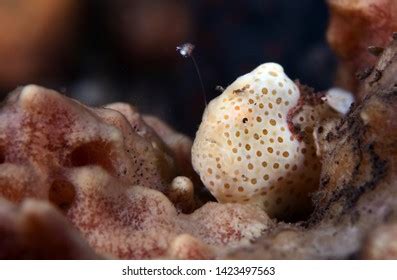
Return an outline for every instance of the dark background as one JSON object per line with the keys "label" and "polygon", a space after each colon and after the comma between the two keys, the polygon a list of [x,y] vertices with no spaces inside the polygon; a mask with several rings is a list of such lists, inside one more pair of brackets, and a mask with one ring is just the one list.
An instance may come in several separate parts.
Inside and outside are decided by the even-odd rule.
{"label": "dark background", "polygon": [[[31,52],[32,63],[45,65],[46,70],[40,69],[32,74],[20,76],[17,72],[12,80],[3,79],[0,83],[1,96],[18,86],[30,83],[40,84],[58,90],[87,104],[98,106],[111,102],[126,101],[138,106],[142,112],[154,114],[171,123],[175,128],[192,136],[198,127],[204,107],[200,84],[191,59],[181,57],[175,50],[177,44],[188,42],[195,44],[194,56],[199,66],[208,100],[219,94],[214,88],[218,85],[225,87],[241,75],[250,71],[258,65],[270,61],[280,63],[290,78],[297,79],[321,91],[332,85],[335,63],[335,59],[324,41],[328,18],[326,3],[320,0],[199,0],[180,1],[176,0],[89,0],[85,1],[71,0],[58,1],[75,1],[75,5],[66,12],[65,19],[59,28],[55,20],[34,21],[19,30],[21,38],[28,38],[33,29],[40,33],[40,24],[56,28],[55,35],[42,36],[39,43],[32,41],[32,48],[38,48],[44,55],[35,61],[38,52]],[[5,22],[11,26],[24,20],[22,15],[24,1],[20,2],[12,12],[16,13],[15,22]],[[19,48],[16,42],[15,52],[6,53],[9,65],[17,64],[21,57],[11,58]],[[30,13],[35,13],[45,1],[37,0],[37,5],[30,8]],[[9,9],[9,0],[0,0],[0,9]],[[2,28],[3,40],[7,40],[7,29]],[[0,39],[0,62],[5,54],[1,53],[2,44]],[[0,24],[5,21],[0,16]],[[3,66],[6,71],[14,71]],[[30,42],[26,40],[24,47]],[[55,41],[60,44],[50,44]]]}

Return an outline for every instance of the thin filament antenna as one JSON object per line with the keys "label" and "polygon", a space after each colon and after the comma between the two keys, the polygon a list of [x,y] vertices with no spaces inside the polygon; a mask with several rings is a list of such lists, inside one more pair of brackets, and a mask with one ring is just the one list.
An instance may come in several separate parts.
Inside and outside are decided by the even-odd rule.
{"label": "thin filament antenna", "polygon": [[205,90],[202,78],[196,61],[193,55],[193,51],[195,47],[193,44],[189,43],[185,43],[177,47],[176,50],[185,58],[190,57],[192,60],[201,85],[202,93],[205,106],[207,106],[207,99]]}

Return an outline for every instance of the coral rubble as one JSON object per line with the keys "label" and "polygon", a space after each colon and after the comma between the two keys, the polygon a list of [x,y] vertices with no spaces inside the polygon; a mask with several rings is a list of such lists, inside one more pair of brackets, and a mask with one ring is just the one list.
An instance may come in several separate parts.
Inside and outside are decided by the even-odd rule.
{"label": "coral rubble", "polygon": [[359,0],[355,1],[345,0],[328,0],[331,18],[327,34],[328,42],[340,59],[340,64],[337,77],[337,81],[338,85],[357,94],[358,98],[361,99],[365,96],[365,91],[358,90],[359,83],[356,77],[356,72],[360,76],[366,75],[378,58],[372,54],[378,55],[379,51],[370,53],[367,47],[379,47],[371,50],[381,50],[382,47],[386,47],[391,38],[391,34],[397,30],[397,2],[394,0]]}

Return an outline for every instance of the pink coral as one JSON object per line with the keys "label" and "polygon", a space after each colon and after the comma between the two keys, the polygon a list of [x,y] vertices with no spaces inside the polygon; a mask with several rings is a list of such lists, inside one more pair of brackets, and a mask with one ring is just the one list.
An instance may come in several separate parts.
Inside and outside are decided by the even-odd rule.
{"label": "pink coral", "polygon": [[[169,146],[154,131],[167,126],[159,122],[156,130],[149,127],[135,109],[125,104],[114,104],[99,108],[90,108],[50,90],[31,85],[18,89],[9,96],[0,112],[0,195],[17,204],[27,198],[46,200],[59,207],[68,219],[97,253],[110,258],[156,258],[160,257],[181,258],[212,258],[231,248],[236,248],[256,238],[273,224],[264,212],[255,206],[243,205],[238,207],[228,204],[208,203],[187,216],[174,207],[187,196],[191,198],[191,205],[195,206],[192,182],[186,177],[179,177],[172,181],[176,175],[188,175],[178,168],[177,151],[192,142],[171,140],[173,133],[169,130],[165,139],[174,144]],[[180,160],[187,156],[181,152]],[[182,207],[192,211],[185,203]],[[166,195],[171,197],[174,205]]]}

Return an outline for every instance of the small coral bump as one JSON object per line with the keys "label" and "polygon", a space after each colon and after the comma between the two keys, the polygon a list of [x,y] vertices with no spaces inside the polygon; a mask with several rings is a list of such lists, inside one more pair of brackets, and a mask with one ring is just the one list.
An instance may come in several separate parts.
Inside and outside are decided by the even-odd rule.
{"label": "small coral bump", "polygon": [[195,204],[194,197],[194,186],[190,178],[182,176],[178,176],[173,179],[167,192],[168,197],[176,206],[178,208],[182,210],[182,212],[188,212],[193,209]]}
{"label": "small coral bump", "polygon": [[324,102],[325,100],[331,108],[343,115],[346,115],[352,105],[355,101],[355,99],[352,93],[340,88],[332,88],[328,90],[326,94],[323,98]]}

